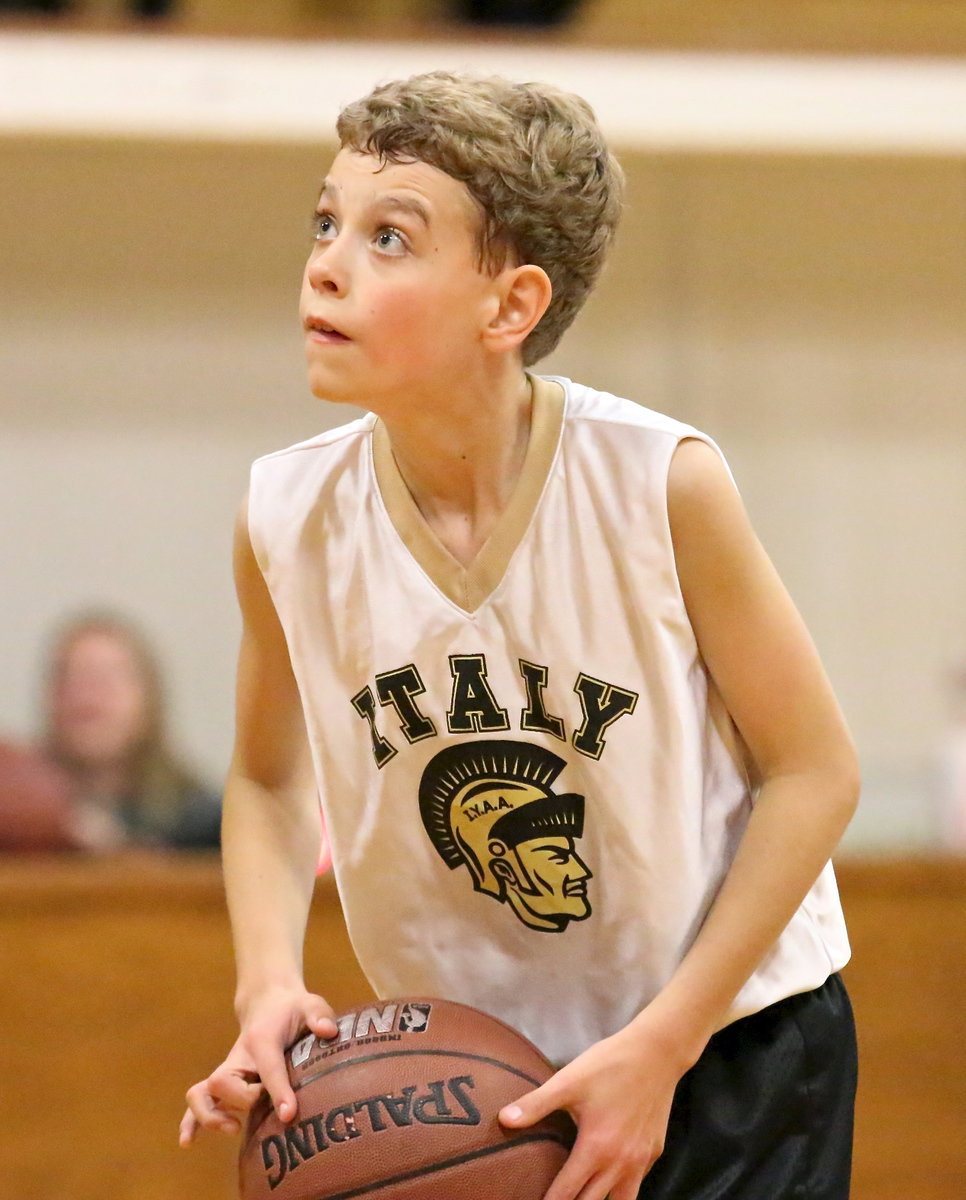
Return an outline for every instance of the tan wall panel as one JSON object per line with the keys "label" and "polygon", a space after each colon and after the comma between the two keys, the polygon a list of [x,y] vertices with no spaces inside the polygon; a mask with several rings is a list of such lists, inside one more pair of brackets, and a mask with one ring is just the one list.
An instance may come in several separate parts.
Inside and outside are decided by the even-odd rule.
{"label": "tan wall panel", "polygon": [[751,50],[872,53],[961,53],[966,46],[966,12],[959,0],[698,0],[685,6],[670,0],[584,0],[574,23],[574,33],[611,44],[633,44],[680,48],[711,47],[729,50]]}

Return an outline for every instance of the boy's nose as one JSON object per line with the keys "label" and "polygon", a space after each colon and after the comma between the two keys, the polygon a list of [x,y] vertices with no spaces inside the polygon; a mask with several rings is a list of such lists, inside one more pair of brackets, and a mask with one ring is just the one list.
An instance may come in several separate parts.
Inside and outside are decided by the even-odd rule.
{"label": "boy's nose", "polygon": [[330,243],[315,249],[307,264],[307,276],[312,287],[316,290],[339,295],[344,294],[348,286],[348,273],[343,255],[338,252],[336,243]]}

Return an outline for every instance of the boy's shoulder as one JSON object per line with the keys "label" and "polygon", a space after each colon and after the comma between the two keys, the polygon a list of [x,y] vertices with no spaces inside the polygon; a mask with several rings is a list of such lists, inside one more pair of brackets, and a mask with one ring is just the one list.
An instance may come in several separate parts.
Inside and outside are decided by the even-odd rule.
{"label": "boy's shoulder", "polygon": [[637,402],[571,380],[562,376],[546,375],[541,378],[561,385],[566,397],[566,420],[576,426],[585,422],[614,425],[630,430],[634,429],[653,434],[664,435],[676,441],[689,437],[706,439],[706,435],[692,426]]}
{"label": "boy's shoulder", "polygon": [[264,464],[269,465],[280,460],[310,455],[314,456],[317,452],[341,446],[346,447],[364,440],[371,434],[376,418],[372,413],[368,413],[359,418],[324,431],[309,438],[273,451],[268,452],[255,459],[254,466]]}

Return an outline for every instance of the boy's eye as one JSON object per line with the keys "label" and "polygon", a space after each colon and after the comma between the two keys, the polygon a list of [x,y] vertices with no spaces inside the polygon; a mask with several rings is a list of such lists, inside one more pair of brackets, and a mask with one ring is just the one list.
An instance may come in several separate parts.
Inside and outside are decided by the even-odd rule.
{"label": "boy's eye", "polygon": [[380,251],[389,254],[401,254],[405,252],[406,246],[402,234],[393,227],[385,227],[376,234],[376,244]]}
{"label": "boy's eye", "polygon": [[324,241],[331,240],[335,233],[336,229],[334,220],[331,214],[325,213],[316,214],[313,220],[313,235],[316,241]]}

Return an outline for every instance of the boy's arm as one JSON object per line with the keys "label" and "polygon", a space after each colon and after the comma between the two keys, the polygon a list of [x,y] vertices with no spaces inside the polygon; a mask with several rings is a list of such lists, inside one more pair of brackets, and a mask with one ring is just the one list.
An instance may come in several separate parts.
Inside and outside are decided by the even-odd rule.
{"label": "boy's arm", "polygon": [[234,572],[243,625],[237,673],[235,746],[225,788],[222,827],[222,859],[237,971],[236,1009],[242,1031],[226,1060],[209,1078],[191,1088],[181,1132],[182,1145],[190,1142],[200,1126],[234,1133],[264,1085],[284,1121],[295,1115],[296,1106],[281,1051],[304,1027],[328,1038],[336,1033],[329,1005],[306,991],[302,976],[303,938],[316,875],[321,829],[316,790],[312,781],[302,709],[283,631],[251,546],[245,504],[238,517],[234,546]]}
{"label": "boy's arm", "polygon": [[673,459],[668,484],[669,518],[682,591],[703,658],[755,761],[762,783],[738,852],[695,942],[662,992],[624,1030],[592,1047],[519,1103],[520,1117],[504,1123],[525,1126],[555,1108],[568,1107],[578,1120],[579,1136],[573,1153],[548,1193],[546,1200],[634,1200],[642,1177],[661,1153],[674,1087],[727,1017],[732,1001],[788,923],[830,857],[856,807],[859,773],[852,742],[810,637],[754,533],[728,473],[716,451],[697,439],[681,443]]}
{"label": "boy's arm", "polygon": [[696,1057],[706,1040],[724,1021],[735,997],[790,920],[832,854],[856,808],[860,775],[854,747],[842,714],[805,625],[752,530],[740,498],[718,454],[705,443],[689,439],[677,450],[669,480],[669,512],[681,587],[704,661],[749,749],[762,784],[735,859],[692,950],[658,1001],[678,1038],[693,1038],[688,1057]]}

